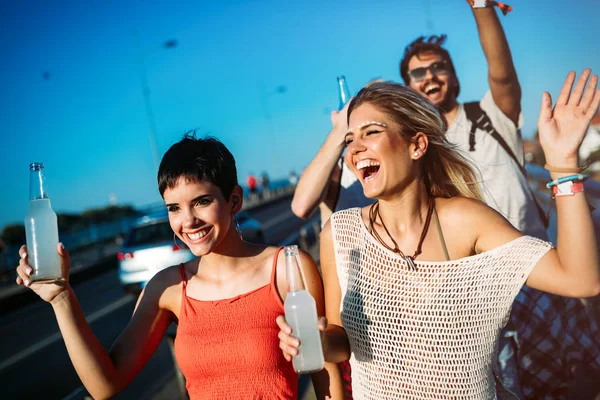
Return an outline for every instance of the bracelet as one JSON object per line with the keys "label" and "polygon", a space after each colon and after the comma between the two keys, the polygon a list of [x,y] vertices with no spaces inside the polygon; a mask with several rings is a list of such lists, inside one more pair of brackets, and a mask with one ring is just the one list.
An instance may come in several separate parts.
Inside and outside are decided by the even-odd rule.
{"label": "bracelet", "polygon": [[508,12],[512,11],[512,7],[504,3],[496,1],[490,0],[467,0],[467,1],[471,6],[473,8],[485,8],[489,6],[493,7],[494,6],[498,7],[502,12],[505,16]]}
{"label": "bracelet", "polygon": [[572,168],[560,167],[555,167],[548,164],[545,164],[544,169],[551,172],[566,173],[579,173],[583,171],[588,168],[590,164],[586,163],[585,165],[577,167]]}
{"label": "bracelet", "polygon": [[577,193],[585,192],[583,182],[578,182],[569,181],[560,183],[552,187],[553,197],[573,196],[576,192]]}
{"label": "bracelet", "polygon": [[562,183],[572,181],[570,182],[576,181],[581,182],[585,181],[588,177],[588,175],[586,174],[576,174],[558,178],[552,181],[549,181],[545,186],[549,189]]}

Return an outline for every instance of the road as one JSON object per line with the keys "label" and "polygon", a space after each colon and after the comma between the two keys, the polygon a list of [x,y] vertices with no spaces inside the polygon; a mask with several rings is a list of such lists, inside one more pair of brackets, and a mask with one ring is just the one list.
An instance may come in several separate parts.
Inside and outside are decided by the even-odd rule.
{"label": "road", "polygon": [[[48,305],[38,300],[17,309],[0,317],[0,380],[3,384],[0,398],[6,399],[40,399],[49,400],[58,399],[69,400],[84,399],[86,394],[70,362],[52,311]],[[92,330],[107,349],[129,321],[135,304],[135,296],[124,294],[118,280],[115,261],[105,272],[73,286]],[[149,399],[174,373],[174,363],[168,342],[165,338],[155,354],[137,378],[116,399]],[[268,243],[277,244],[299,230],[305,222],[294,216],[289,208],[291,199],[287,198],[248,213],[261,222]]]}

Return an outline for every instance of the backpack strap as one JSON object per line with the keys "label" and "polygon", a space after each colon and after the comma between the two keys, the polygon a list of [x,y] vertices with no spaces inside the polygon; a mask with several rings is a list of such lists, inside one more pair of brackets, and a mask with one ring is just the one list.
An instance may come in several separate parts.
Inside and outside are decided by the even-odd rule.
{"label": "backpack strap", "polygon": [[[502,136],[495,129],[488,115],[481,107],[479,102],[463,103],[467,119],[472,122],[472,126],[469,135],[469,151],[475,151],[475,133],[478,128],[486,132],[491,135],[512,159],[518,167],[524,177],[527,178],[527,173],[524,165],[520,163],[517,157]],[[549,223],[549,217],[543,209],[529,186],[527,185],[540,217],[545,227],[547,228]]]}

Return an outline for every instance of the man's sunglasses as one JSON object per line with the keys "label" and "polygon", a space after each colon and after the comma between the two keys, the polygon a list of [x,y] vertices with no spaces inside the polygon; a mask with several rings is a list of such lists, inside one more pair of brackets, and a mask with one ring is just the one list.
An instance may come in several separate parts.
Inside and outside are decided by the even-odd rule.
{"label": "man's sunglasses", "polygon": [[428,69],[432,75],[444,75],[448,73],[447,63],[443,60],[432,63],[426,67],[422,67],[416,68],[410,71],[408,71],[408,75],[413,81],[417,82],[421,82],[426,78]]}

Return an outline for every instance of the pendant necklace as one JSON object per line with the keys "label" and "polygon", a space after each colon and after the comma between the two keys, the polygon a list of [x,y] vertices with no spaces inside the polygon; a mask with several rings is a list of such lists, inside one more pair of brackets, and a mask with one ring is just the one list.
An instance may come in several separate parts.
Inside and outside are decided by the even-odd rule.
{"label": "pendant necklace", "polygon": [[[433,198],[430,196],[428,203],[428,209],[426,218],[420,238],[416,250],[412,256],[406,256],[400,249],[397,243],[389,232],[380,215],[379,210],[379,201],[375,202],[369,209],[369,221],[370,223],[369,230],[378,241],[382,245],[389,250],[401,256],[407,263],[411,270],[415,271],[417,270],[414,259],[422,253],[422,245],[428,230],[433,212],[434,204]],[[381,225],[394,246],[393,248],[386,244],[374,227],[374,225],[378,216]]]}

